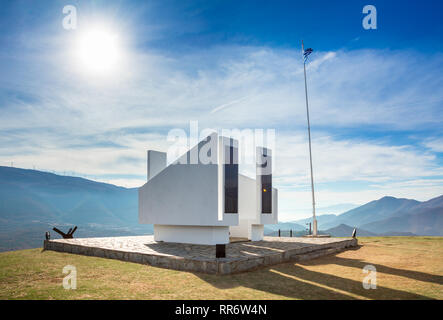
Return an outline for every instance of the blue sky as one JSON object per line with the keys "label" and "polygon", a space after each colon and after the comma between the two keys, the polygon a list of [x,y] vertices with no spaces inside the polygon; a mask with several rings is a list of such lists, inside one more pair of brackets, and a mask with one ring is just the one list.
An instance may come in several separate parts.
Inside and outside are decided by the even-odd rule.
{"label": "blue sky", "polygon": [[[312,123],[314,169],[320,213],[337,213],[350,204],[358,205],[388,195],[424,200],[443,194],[443,90],[442,2],[438,1],[111,1],[80,1],[2,1],[0,13],[0,164],[54,171],[132,187],[141,185],[146,175],[145,150],[151,148],[166,151],[170,144],[167,140],[168,131],[178,127],[189,131],[189,121],[199,121],[199,128],[267,128],[276,130],[275,184],[280,190],[279,199],[280,219],[289,220],[310,216],[309,161],[307,157],[307,140],[302,63],[300,57],[300,40],[314,49],[307,69]],[[116,35],[119,55],[113,70],[98,74],[80,62],[76,54],[79,39],[98,25]],[[377,9],[377,30],[364,30],[362,7],[372,3]],[[64,5],[74,5],[77,10],[77,29],[67,31],[62,26]]]}

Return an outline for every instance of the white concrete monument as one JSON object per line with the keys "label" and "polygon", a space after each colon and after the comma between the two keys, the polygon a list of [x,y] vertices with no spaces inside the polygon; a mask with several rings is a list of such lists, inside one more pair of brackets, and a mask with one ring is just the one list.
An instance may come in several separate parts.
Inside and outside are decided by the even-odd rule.
{"label": "white concrete monument", "polygon": [[139,190],[139,223],[154,225],[154,237],[156,241],[214,245],[229,243],[231,237],[241,237],[255,241],[263,239],[264,225],[277,223],[278,203],[277,189],[272,187],[272,150],[260,147],[256,147],[257,167],[255,179],[239,174],[238,151],[238,141],[212,133],[173,163],[167,166],[166,153],[149,150],[147,162],[148,172],[148,181]]}

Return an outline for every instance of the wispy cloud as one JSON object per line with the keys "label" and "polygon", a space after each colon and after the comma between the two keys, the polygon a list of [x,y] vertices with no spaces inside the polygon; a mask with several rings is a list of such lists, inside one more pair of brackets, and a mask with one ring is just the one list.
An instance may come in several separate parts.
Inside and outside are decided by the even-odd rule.
{"label": "wispy cloud", "polygon": [[[194,51],[178,56],[135,50],[128,52],[122,72],[104,80],[83,78],[72,67],[65,53],[42,55],[20,61],[6,54],[0,57],[0,65],[10,65],[8,71],[0,76],[0,163],[7,165],[13,160],[17,166],[74,172],[127,186],[138,186],[143,183],[146,172],[146,148],[166,150],[171,143],[166,141],[167,130],[178,127],[186,129],[190,120],[198,120],[201,128],[275,128],[277,132],[276,168],[275,177],[276,185],[282,189],[281,198],[282,217],[289,219],[296,208],[310,207],[303,78],[300,51],[255,47],[223,46],[201,51]],[[318,204],[324,207],[340,203],[361,203],[385,194],[423,198],[443,192],[441,179],[429,180],[443,175],[437,152],[443,152],[441,139],[429,139],[441,130],[441,115],[443,71],[443,55],[436,54],[425,57],[415,52],[392,52],[381,50],[316,52],[308,69],[308,79],[313,135],[314,172],[318,188]],[[407,132],[400,143],[373,136],[374,128],[379,132]],[[421,134],[420,143],[408,139],[408,135]],[[347,189],[354,184],[364,185],[354,192]],[[337,132],[347,129],[347,137],[336,136]],[[415,68],[419,60],[421,69]]]}
{"label": "wispy cloud", "polygon": [[251,96],[246,96],[239,99],[234,100],[230,102],[223,104],[212,109],[210,113],[212,114],[217,112],[226,108],[244,101],[250,97]]}
{"label": "wispy cloud", "polygon": [[428,138],[430,139],[426,139],[426,140],[424,143],[425,146],[435,152],[443,153],[443,138]]}

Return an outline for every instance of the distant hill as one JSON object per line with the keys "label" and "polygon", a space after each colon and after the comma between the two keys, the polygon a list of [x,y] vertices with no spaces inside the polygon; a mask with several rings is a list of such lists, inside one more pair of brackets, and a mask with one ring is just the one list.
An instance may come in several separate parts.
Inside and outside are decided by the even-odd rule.
{"label": "distant hill", "polygon": [[353,226],[361,226],[365,224],[388,218],[397,215],[401,215],[401,213],[406,211],[419,204],[419,201],[407,199],[401,199],[387,196],[377,200],[375,200],[339,215],[334,222],[336,225],[343,223]]}
{"label": "distant hill", "polygon": [[289,222],[279,222],[278,224],[266,225],[264,227],[265,229],[265,233],[270,233],[274,231],[283,230],[304,231],[307,229],[303,226],[295,223]]}
{"label": "distant hill", "polygon": [[138,223],[137,201],[137,188],[129,189],[108,184],[96,182],[77,177],[61,176],[44,172],[7,167],[0,167],[0,212],[2,219],[20,222],[34,220],[42,222],[69,222],[75,224],[94,223],[108,225],[132,225]]}
{"label": "distant hill", "polygon": [[[322,233],[332,235],[330,236],[337,237],[348,237],[352,236],[352,235],[354,228],[345,224],[341,224],[337,226],[323,231],[322,232]],[[363,229],[357,228],[357,237],[360,236],[377,236],[377,234],[372,232],[367,231]]]}
{"label": "distant hill", "polygon": [[[332,222],[335,226],[335,222],[337,218],[337,215],[333,214],[324,214],[322,215],[317,215],[317,222],[319,227],[322,228],[325,226],[327,226]],[[292,222],[303,226],[306,226],[307,223],[311,223],[312,221],[312,217],[308,218],[307,218],[294,221]]]}
{"label": "distant hill", "polygon": [[[377,200],[375,200],[339,215],[323,215],[317,216],[319,230],[327,230],[342,225],[342,224],[361,229],[374,233],[386,235],[393,234],[398,234],[409,235],[413,234],[420,235],[443,235],[443,195],[423,202],[409,199],[401,199],[387,196]],[[311,222],[313,218],[309,218],[295,221],[293,222],[304,225],[307,222]]]}
{"label": "distant hill", "polygon": [[[108,234],[119,235],[152,234],[152,225],[138,225],[138,201],[137,188],[130,189],[108,184],[96,182],[77,177],[63,176],[45,172],[0,166],[0,251],[40,246],[44,236],[44,232],[51,229],[55,225],[67,229],[73,225],[78,225],[78,230],[74,236],[102,236]],[[51,232],[55,238],[60,236],[55,233]]]}
{"label": "distant hill", "polygon": [[417,202],[413,205],[402,206],[390,214],[384,219],[379,219],[369,223],[361,223],[360,226],[367,230],[380,233],[405,232],[420,235],[435,235],[439,236],[443,235],[443,195],[424,202]]}
{"label": "distant hill", "polygon": [[425,209],[421,208],[417,210],[418,212],[390,218],[378,221],[363,225],[362,228],[388,234],[394,230],[396,231],[409,232],[420,235],[434,235],[443,236],[443,207],[438,208],[431,208]]}

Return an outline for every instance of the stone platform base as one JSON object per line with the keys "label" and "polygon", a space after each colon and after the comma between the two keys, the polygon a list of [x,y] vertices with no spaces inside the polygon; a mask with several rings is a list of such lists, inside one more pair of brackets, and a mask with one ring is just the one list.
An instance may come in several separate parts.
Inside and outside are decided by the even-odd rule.
{"label": "stone platform base", "polygon": [[330,235],[326,235],[322,234],[323,235],[305,235],[302,237],[307,238],[329,238],[332,236]]}
{"label": "stone platform base", "polygon": [[347,248],[357,246],[357,239],[349,238],[306,238],[266,237],[261,241],[238,242],[226,244],[226,258],[215,258],[215,246],[207,245],[197,245],[178,243],[155,242],[153,236],[134,236],[128,237],[86,238],[44,240],[44,249],[120,260],[179,270],[200,272],[212,274],[229,274],[241,272],[284,262],[306,260],[342,251]]}

